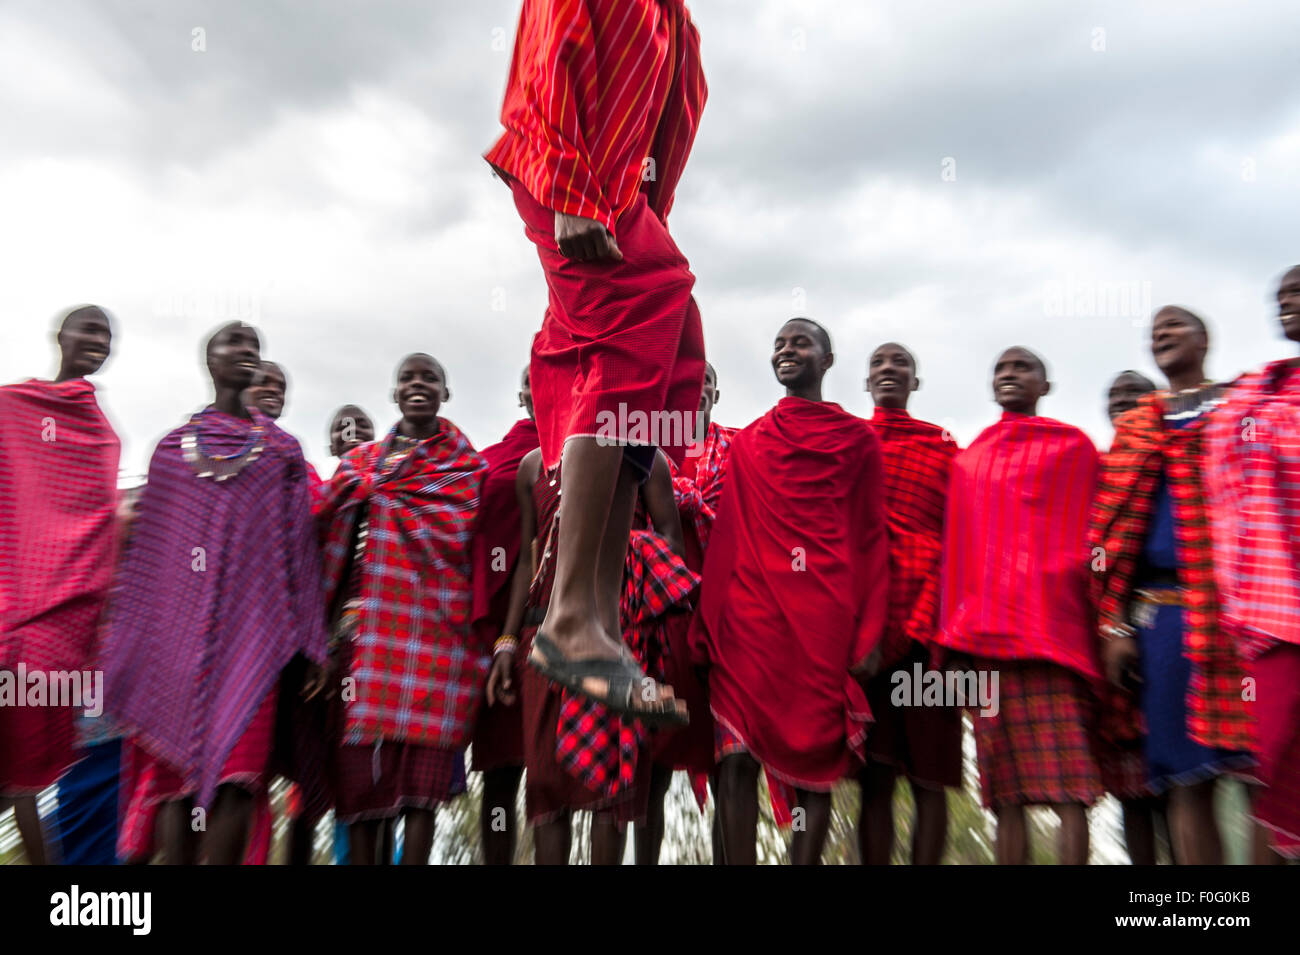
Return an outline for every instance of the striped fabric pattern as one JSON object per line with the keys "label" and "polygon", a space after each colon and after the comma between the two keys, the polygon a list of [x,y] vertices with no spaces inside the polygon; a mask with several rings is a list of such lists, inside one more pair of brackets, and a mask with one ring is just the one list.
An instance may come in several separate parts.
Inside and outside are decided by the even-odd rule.
{"label": "striped fabric pattern", "polygon": [[708,94],[700,63],[698,34],[681,0],[524,0],[500,119],[506,131],[485,156],[494,169],[521,182],[537,202],[549,209],[597,220],[615,234],[618,220],[639,191],[645,190],[652,210],[666,220]]}
{"label": "striped fabric pattern", "polygon": [[1223,596],[1224,621],[1251,647],[1262,649],[1277,640],[1300,644],[1300,371],[1285,360],[1272,363],[1259,373],[1245,376],[1233,385],[1223,405],[1212,414],[1205,430],[1206,455],[1205,478],[1207,501],[1211,514],[1216,578]]}
{"label": "striped fabric pattern", "polygon": [[954,651],[988,659],[1053,662],[1094,681],[1100,680],[1093,611],[1088,592],[1088,514],[1096,484],[1098,455],[1089,438],[1079,429],[1052,419],[1007,412],[954,459],[946,525],[942,578],[942,629],[936,641]]}
{"label": "striped fabric pattern", "polygon": [[333,606],[336,593],[353,584],[345,578],[356,520],[365,519],[367,532],[361,564],[351,570],[359,579],[360,608],[351,673],[356,680],[354,700],[348,700],[344,742],[350,744],[394,740],[450,748],[462,747],[467,741],[489,662],[489,648],[474,641],[469,624],[472,602],[470,583],[471,540],[486,463],[455,425],[443,418],[440,432],[416,445],[407,455],[391,462],[387,453],[397,433],[396,425],[384,440],[362,445],[343,456],[318,516],[323,537],[328,606]]}
{"label": "striped fabric pattern", "polygon": [[913,643],[932,644],[939,625],[939,586],[944,521],[952,462],[959,449],[955,441],[938,426],[914,418],[904,410],[876,407],[870,422],[882,442],[887,519],[890,533],[890,603],[882,649],[881,670],[891,667],[910,653]]}
{"label": "striped fabric pattern", "polygon": [[687,475],[686,468],[672,464],[674,496],[685,528],[689,520],[701,553],[707,549],[709,534],[715,519],[725,480],[727,458],[736,429],[723,427],[710,420],[702,446],[694,459],[694,474]]}

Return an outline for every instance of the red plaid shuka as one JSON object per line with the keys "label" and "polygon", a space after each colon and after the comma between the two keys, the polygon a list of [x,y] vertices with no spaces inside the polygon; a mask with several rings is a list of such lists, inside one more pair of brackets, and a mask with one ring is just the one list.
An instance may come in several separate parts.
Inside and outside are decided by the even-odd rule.
{"label": "red plaid shuka", "polygon": [[681,466],[672,465],[674,495],[685,528],[688,519],[694,531],[701,555],[706,549],[725,481],[727,458],[736,429],[723,427],[710,421],[703,443],[691,446]]}
{"label": "red plaid shuka", "polygon": [[[355,680],[355,698],[346,703],[345,744],[390,740],[455,749],[465,746],[490,659],[489,648],[475,644],[469,625],[472,598],[469,578],[471,537],[486,464],[455,425],[443,418],[439,433],[415,445],[407,456],[385,465],[397,427],[382,441],[367,443],[347,453],[331,481],[318,518],[324,544],[327,606],[334,606],[338,593],[356,588],[362,601],[350,674]],[[365,520],[364,553],[346,576],[359,520]]]}
{"label": "red plaid shuka", "polygon": [[914,418],[904,410],[876,407],[870,423],[880,438],[883,453],[886,512],[890,543],[890,598],[885,634],[881,644],[881,671],[888,669],[907,657],[914,642],[930,647],[939,625],[939,591],[944,520],[952,461],[959,448],[943,428]]}
{"label": "red plaid shuka", "polygon": [[[1191,738],[1205,746],[1244,751],[1254,749],[1254,729],[1248,706],[1242,699],[1243,666],[1230,636],[1221,627],[1203,479],[1203,435],[1205,415],[1180,428],[1166,428],[1163,419],[1167,391],[1142,396],[1137,407],[1118,418],[1114,443],[1105,457],[1091,521],[1093,542],[1104,549],[1104,560],[1094,560],[1093,592],[1103,627],[1127,623],[1127,609],[1152,517],[1157,487],[1163,473],[1171,492],[1177,544],[1179,584],[1186,590],[1184,654],[1195,666],[1188,690],[1188,731]],[[1108,736],[1131,739],[1140,733],[1132,701],[1110,692],[1104,726]]]}
{"label": "red plaid shuka", "polygon": [[1205,480],[1207,501],[1213,520],[1214,567],[1223,602],[1223,623],[1245,644],[1240,648],[1252,657],[1275,641],[1300,642],[1300,371],[1285,360],[1272,363],[1259,373],[1244,376],[1234,384],[1223,405],[1211,414],[1205,428]]}
{"label": "red plaid shuka", "polygon": [[[664,538],[649,530],[636,530],[632,533],[625,570],[620,612],[624,642],[648,675],[661,681],[668,645],[664,632],[664,619],[673,612],[689,612],[700,578],[686,567],[682,559],[672,552]],[[647,743],[647,730],[639,720],[620,720],[603,705],[586,697],[564,691],[556,735],[556,756],[561,765],[588,789],[611,799],[632,786],[636,778],[638,759]]]}

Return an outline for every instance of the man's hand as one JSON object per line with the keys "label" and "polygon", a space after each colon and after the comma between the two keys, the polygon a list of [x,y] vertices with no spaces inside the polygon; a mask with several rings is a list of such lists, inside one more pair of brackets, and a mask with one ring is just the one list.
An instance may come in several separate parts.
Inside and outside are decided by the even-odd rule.
{"label": "man's hand", "polygon": [[554,238],[561,254],[570,259],[581,262],[607,260],[622,261],[623,257],[612,234],[600,223],[592,219],[557,212],[554,221]]}
{"label": "man's hand", "polygon": [[489,675],[486,690],[487,701],[490,706],[496,705],[498,699],[504,706],[511,706],[516,702],[516,696],[513,686],[513,652],[504,650],[494,656]]}
{"label": "man's hand", "polygon": [[1136,670],[1139,657],[1137,641],[1132,636],[1117,636],[1104,641],[1101,653],[1102,661],[1107,677],[1114,685],[1127,688],[1125,677],[1129,672]]}

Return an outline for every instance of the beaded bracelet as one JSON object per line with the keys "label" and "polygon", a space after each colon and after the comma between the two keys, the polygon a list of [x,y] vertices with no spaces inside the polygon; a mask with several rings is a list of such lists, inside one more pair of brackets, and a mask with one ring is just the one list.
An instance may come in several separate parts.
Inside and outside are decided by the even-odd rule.
{"label": "beaded bracelet", "polygon": [[507,652],[514,653],[518,647],[518,640],[514,635],[504,634],[494,642],[493,651],[494,656],[503,652]]}

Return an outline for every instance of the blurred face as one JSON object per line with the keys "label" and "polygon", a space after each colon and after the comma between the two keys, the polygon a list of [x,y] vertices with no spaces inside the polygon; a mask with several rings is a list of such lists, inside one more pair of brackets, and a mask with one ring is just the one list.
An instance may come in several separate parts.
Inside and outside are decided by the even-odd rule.
{"label": "blurred face", "polygon": [[1207,338],[1196,323],[1183,312],[1172,309],[1164,309],[1156,314],[1152,327],[1152,355],[1161,372],[1167,376],[1181,372],[1203,363],[1208,347]]}
{"label": "blurred face", "polygon": [[716,373],[711,366],[706,364],[704,380],[698,412],[700,419],[708,421],[711,417],[711,412],[718,399],[718,394],[716,378]]}
{"label": "blurred face", "polygon": [[256,407],[273,420],[278,419],[282,414],[285,402],[287,386],[286,378],[282,370],[275,362],[262,362],[260,374],[254,385],[249,390],[249,398]]}
{"label": "blurred face", "polygon": [[332,456],[339,457],[356,447],[374,440],[374,424],[365,413],[355,406],[344,406],[335,416],[331,423],[330,434],[330,449]]}
{"label": "blurred face", "polygon": [[795,389],[818,382],[831,364],[829,354],[820,342],[820,337],[812,326],[805,322],[793,320],[783,325],[775,340],[771,363],[778,381],[787,388]]}
{"label": "blurred face", "polygon": [[440,365],[430,357],[422,355],[413,355],[406,359],[398,369],[394,398],[404,419],[413,424],[428,424],[436,419],[446,392],[445,375]]}
{"label": "blurred face", "polygon": [[261,371],[260,342],[255,329],[243,323],[238,323],[227,327],[218,332],[208,355],[208,367],[214,383],[219,387],[243,391],[251,385]]}
{"label": "blurred face", "polygon": [[1300,266],[1290,270],[1282,280],[1277,295],[1279,307],[1279,320],[1284,334],[1289,340],[1300,342]]}
{"label": "blurred face", "polygon": [[1115,378],[1108,391],[1107,408],[1109,419],[1113,422],[1120,415],[1136,407],[1141,396],[1154,390],[1149,382],[1133,374],[1123,373]]}
{"label": "blurred face", "polygon": [[99,309],[87,309],[70,316],[63,324],[57,336],[57,340],[61,350],[63,367],[74,377],[83,377],[96,373],[103,365],[110,353],[112,334],[107,316]]}
{"label": "blurred face", "polygon": [[868,369],[867,388],[875,404],[880,407],[900,409],[905,408],[909,395],[919,387],[912,356],[898,344],[889,343],[881,346],[875,350],[869,360]]}
{"label": "blurred face", "polygon": [[520,391],[518,395],[519,401],[519,406],[525,409],[530,419],[535,417],[530,381],[530,373],[526,368],[521,377]]}
{"label": "blurred face", "polygon": [[995,365],[993,383],[995,400],[1006,411],[1032,415],[1038,401],[1050,388],[1041,365],[1032,353],[1020,348],[1011,348],[1002,354]]}

